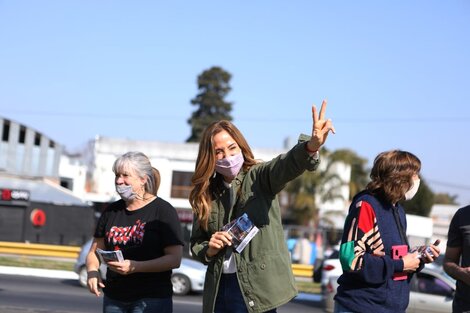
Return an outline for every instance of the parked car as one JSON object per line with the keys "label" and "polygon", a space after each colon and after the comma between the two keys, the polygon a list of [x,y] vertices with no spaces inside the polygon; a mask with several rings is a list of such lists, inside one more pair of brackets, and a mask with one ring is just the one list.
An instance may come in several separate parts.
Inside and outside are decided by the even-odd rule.
{"label": "parked car", "polygon": [[[87,287],[87,280],[86,259],[87,255],[92,243],[92,240],[88,240],[82,247],[74,265],[74,272],[78,274],[78,281],[81,286],[86,287]],[[104,281],[106,274],[106,266],[105,264],[101,264],[99,270],[100,274]]]}
{"label": "parked car", "polygon": [[[180,267],[172,270],[172,275],[171,279],[173,286],[173,291],[175,295],[185,295],[191,292],[201,292],[203,289],[204,282],[207,266],[197,261],[183,257]],[[87,286],[86,256],[91,246],[92,240],[88,240],[82,247],[74,266],[74,270],[78,275],[79,284],[84,287],[88,287]],[[101,264],[99,270],[102,279],[105,280],[107,268],[105,264]]]}
{"label": "parked car", "polygon": [[181,263],[180,267],[172,270],[172,275],[171,279],[173,286],[173,291],[175,295],[185,295],[191,292],[202,292],[203,290],[205,277],[207,266],[203,264],[198,261],[183,257]]}
{"label": "parked car", "polygon": [[[445,313],[452,312],[452,302],[455,291],[455,280],[451,279],[442,271],[432,267],[425,267],[422,271],[414,275],[410,283],[410,301],[406,313]],[[328,280],[323,297],[324,308],[326,312],[334,312],[334,298],[338,285],[337,280],[340,276],[331,276]]]}
{"label": "parked car", "polygon": [[314,279],[313,277],[314,282],[318,282],[322,284],[321,285],[322,292],[324,291],[329,281],[330,277],[339,277],[343,273],[341,264],[339,258],[339,251],[337,246],[332,251],[318,266],[318,268],[314,269]]}

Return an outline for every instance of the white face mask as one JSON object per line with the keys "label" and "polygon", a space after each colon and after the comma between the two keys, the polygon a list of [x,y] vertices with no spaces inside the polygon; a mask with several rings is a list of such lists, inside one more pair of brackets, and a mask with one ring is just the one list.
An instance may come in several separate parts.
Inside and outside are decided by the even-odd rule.
{"label": "white face mask", "polygon": [[136,193],[132,190],[132,186],[122,184],[124,185],[116,185],[116,190],[117,192],[124,201],[129,201],[134,199],[135,197],[136,199]]}
{"label": "white face mask", "polygon": [[419,188],[420,182],[420,178],[413,180],[413,184],[411,188],[405,193],[405,200],[411,200],[416,194]]}

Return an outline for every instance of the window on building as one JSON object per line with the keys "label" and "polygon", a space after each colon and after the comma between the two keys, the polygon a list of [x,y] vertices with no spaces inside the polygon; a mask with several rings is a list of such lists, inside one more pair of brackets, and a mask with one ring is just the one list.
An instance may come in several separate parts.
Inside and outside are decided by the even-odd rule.
{"label": "window on building", "polygon": [[26,127],[24,126],[20,126],[19,137],[19,143],[25,144],[23,143],[25,143],[26,133]]}
{"label": "window on building", "polygon": [[36,146],[40,146],[41,139],[41,135],[40,134],[36,132],[34,138],[34,145]]}
{"label": "window on building", "polygon": [[173,171],[172,178],[171,197],[174,198],[189,198],[189,196],[191,189],[191,180],[193,173],[194,172]]}
{"label": "window on building", "polygon": [[10,121],[8,120],[4,120],[3,127],[2,137],[2,141],[7,142],[8,142],[9,138],[10,126]]}
{"label": "window on building", "polygon": [[63,187],[73,191],[73,179],[64,177],[60,177],[60,185]]}
{"label": "window on building", "polygon": [[55,148],[55,142],[51,140],[49,142],[49,148]]}

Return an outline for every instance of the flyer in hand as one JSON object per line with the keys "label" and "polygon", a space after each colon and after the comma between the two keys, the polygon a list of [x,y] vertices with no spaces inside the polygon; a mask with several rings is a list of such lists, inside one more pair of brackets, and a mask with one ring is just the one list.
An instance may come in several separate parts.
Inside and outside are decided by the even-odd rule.
{"label": "flyer in hand", "polygon": [[222,228],[222,231],[227,231],[232,237],[232,244],[234,249],[239,253],[243,250],[251,239],[256,235],[259,230],[252,222],[248,217],[248,216],[245,212],[243,215],[227,224]]}
{"label": "flyer in hand", "polygon": [[110,261],[117,261],[121,262],[125,260],[124,259],[121,250],[111,251],[107,251],[97,248],[96,251],[102,263],[106,263]]}

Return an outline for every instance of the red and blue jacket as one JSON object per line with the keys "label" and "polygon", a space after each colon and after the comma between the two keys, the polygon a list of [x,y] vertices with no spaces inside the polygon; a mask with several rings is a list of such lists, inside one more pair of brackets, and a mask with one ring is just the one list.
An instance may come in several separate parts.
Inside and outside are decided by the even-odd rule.
{"label": "red and blue jacket", "polygon": [[[403,280],[393,280],[394,273],[399,273],[403,271],[403,261],[399,259],[395,260],[392,257],[392,246],[399,245],[409,245],[406,236],[406,216],[403,208],[400,204],[394,205],[390,204],[367,191],[363,191],[354,197],[346,220],[340,248],[340,257],[343,273],[338,280],[339,285],[335,300],[345,307],[355,312],[405,312],[408,305],[410,288],[409,283],[412,275]],[[425,265],[421,264],[418,271]]]}

